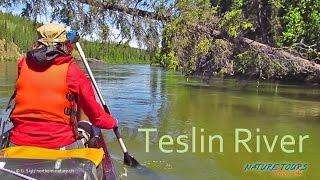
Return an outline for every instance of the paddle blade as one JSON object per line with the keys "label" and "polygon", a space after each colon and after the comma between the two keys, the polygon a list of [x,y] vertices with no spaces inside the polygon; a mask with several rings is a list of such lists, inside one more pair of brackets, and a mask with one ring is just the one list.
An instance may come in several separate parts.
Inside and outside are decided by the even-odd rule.
{"label": "paddle blade", "polygon": [[125,164],[131,167],[135,167],[140,166],[140,163],[132,156],[128,153],[124,153],[124,164]]}

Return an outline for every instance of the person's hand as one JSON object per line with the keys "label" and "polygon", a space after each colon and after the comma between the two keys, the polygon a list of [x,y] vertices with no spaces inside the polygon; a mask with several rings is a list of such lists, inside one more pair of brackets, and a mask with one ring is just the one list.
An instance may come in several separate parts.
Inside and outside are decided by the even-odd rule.
{"label": "person's hand", "polygon": [[119,126],[118,125],[118,120],[115,118],[114,117],[115,122],[116,122],[114,126],[115,127]]}

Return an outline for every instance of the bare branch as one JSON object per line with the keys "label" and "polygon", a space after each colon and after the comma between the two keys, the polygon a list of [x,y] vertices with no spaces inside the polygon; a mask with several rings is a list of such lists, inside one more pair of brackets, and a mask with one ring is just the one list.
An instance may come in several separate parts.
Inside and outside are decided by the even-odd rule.
{"label": "bare branch", "polygon": [[132,8],[122,5],[114,3],[106,2],[101,2],[93,0],[77,0],[78,2],[92,6],[104,9],[105,10],[117,11],[123,13],[128,14],[134,16],[138,16],[150,19],[152,19],[160,21],[170,21],[171,19],[171,17],[170,17],[158,12],[153,12],[142,10],[136,8]]}

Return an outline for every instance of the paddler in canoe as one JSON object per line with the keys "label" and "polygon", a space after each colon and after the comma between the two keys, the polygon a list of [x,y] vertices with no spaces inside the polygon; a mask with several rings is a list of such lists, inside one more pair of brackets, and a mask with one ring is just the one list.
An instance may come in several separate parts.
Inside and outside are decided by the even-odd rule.
{"label": "paddler in canoe", "polygon": [[[72,42],[67,39],[66,29],[63,25],[55,24],[46,24],[37,29],[39,37],[33,49],[27,52],[27,55],[20,58],[18,64],[18,76],[14,95],[15,101],[15,105],[10,116],[13,126],[9,134],[9,148],[2,150],[5,157],[24,158],[30,157],[30,152],[34,152],[34,156],[40,155],[35,159],[47,159],[41,156],[47,152],[58,154],[65,151],[58,150],[66,150],[84,148],[84,136],[86,136],[86,144],[94,137],[92,131],[91,124],[102,129],[111,129],[117,126],[117,120],[105,112],[101,105],[96,100],[95,95],[90,81],[85,74],[75,62],[71,54],[74,46]],[[79,109],[81,109],[91,122],[78,122],[79,114]],[[82,158],[82,154],[89,156],[87,151],[83,152],[75,152],[75,157]],[[78,131],[78,124],[83,126],[84,131]],[[17,155],[18,151],[27,151]],[[55,158],[58,159],[66,155],[61,155]],[[100,142],[103,147],[105,142]],[[53,157],[48,157],[49,159],[56,159]],[[54,156],[54,154],[49,154],[49,156]],[[89,158],[90,161],[96,161]]]}

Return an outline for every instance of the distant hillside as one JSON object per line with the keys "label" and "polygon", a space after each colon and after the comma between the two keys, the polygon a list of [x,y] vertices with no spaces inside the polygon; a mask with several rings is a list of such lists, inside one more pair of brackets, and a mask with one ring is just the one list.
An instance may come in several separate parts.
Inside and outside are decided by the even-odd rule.
{"label": "distant hillside", "polygon": [[83,44],[83,48],[87,56],[93,58],[103,60],[109,63],[120,64],[142,63],[149,63],[150,57],[146,52],[145,50],[134,48],[125,45],[109,44],[102,44],[98,42],[96,42],[82,41],[81,44]]}
{"label": "distant hillside", "polygon": [[6,42],[6,40],[2,39],[0,39],[0,60],[13,60],[17,59],[20,55],[20,48],[15,44],[11,42]]}
{"label": "distant hillside", "polygon": [[0,12],[0,53],[1,59],[10,59],[15,58],[20,55],[20,53],[26,52],[27,50],[31,45],[36,37],[36,32],[31,21],[25,19],[18,16],[10,15],[12,14],[4,13]]}
{"label": "distant hillside", "polygon": [[[29,50],[33,43],[37,38],[36,25],[31,21],[25,18],[7,13],[0,12],[0,60],[7,59],[16,59],[20,54],[24,53]],[[118,64],[145,63],[149,63],[149,57],[145,51],[140,49],[134,48],[129,47],[124,45],[118,45],[113,43],[109,44],[104,44],[97,42],[91,42],[83,40],[81,42],[84,50],[87,57],[103,60],[109,63]]]}

